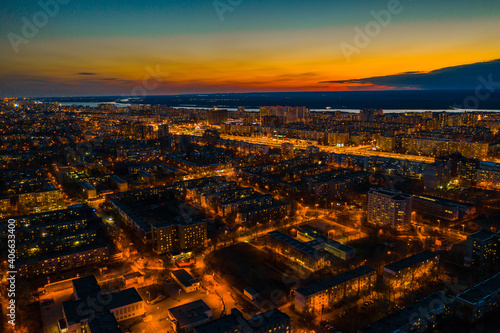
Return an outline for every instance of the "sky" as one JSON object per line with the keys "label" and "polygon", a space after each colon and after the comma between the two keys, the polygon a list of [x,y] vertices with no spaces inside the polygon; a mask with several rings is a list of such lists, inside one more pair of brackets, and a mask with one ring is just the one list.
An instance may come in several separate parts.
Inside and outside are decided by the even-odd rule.
{"label": "sky", "polygon": [[500,0],[348,0],[275,0],[148,0],[141,1],[129,0],[17,0],[0,2],[0,97],[139,95],[276,91],[308,91],[475,88],[482,77],[500,82],[500,11]]}

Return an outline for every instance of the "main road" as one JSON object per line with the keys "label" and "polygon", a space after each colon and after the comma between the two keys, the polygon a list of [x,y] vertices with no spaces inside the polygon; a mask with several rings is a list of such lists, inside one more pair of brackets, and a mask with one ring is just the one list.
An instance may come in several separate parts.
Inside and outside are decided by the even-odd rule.
{"label": "main road", "polygon": [[[289,138],[276,138],[260,137],[262,138],[249,137],[220,134],[221,139],[226,139],[245,142],[249,143],[267,145],[271,147],[281,147],[281,143],[292,143],[296,147],[303,149],[309,146],[313,145],[317,147],[322,151],[331,153],[348,154],[363,156],[375,156],[387,158],[401,159],[419,162],[432,163],[436,160],[432,157],[384,152],[373,150],[373,147],[369,145],[354,147],[338,147],[321,145],[309,143],[310,141],[301,139]],[[171,132],[175,134],[184,134],[197,136],[201,136],[203,133],[203,129],[191,130],[179,127],[172,127]]]}

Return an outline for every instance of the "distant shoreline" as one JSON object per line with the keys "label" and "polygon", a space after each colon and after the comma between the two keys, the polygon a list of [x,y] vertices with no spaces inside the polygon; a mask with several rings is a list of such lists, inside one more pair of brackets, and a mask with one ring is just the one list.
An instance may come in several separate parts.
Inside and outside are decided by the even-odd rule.
{"label": "distant shoreline", "polygon": [[225,108],[230,110],[242,106],[249,110],[258,110],[260,106],[280,105],[285,106],[304,106],[314,111],[358,111],[362,109],[382,109],[387,112],[404,112],[443,111],[451,112],[456,111],[491,111],[495,112],[500,111],[500,88],[485,97],[482,95],[478,97],[475,90],[450,90],[362,91],[310,92],[268,93],[197,94],[185,95],[153,95],[128,97],[120,96],[86,96],[34,98],[30,99],[49,102],[58,101],[65,105],[72,104],[93,106],[102,103],[118,103],[125,106],[136,104],[164,105],[172,107],[197,108],[207,109],[215,107]]}
{"label": "distant shoreline", "polygon": [[[484,109],[479,110],[473,109],[464,110],[460,109],[384,109],[384,113],[403,113],[407,112],[411,113],[432,112],[500,112],[500,110]],[[120,107],[127,107],[133,104],[122,103],[118,103],[111,101],[107,102],[57,102],[60,104],[66,106],[72,106],[74,105],[84,107],[89,107],[94,108],[101,104],[114,104]],[[309,110],[312,112],[333,112],[337,111],[349,113],[357,113],[361,109],[321,109],[313,108]],[[172,106],[172,108],[179,109],[199,109],[210,109],[213,107],[201,106]],[[259,109],[255,108],[246,108],[245,111],[250,112],[259,112]],[[235,107],[222,107],[230,111],[236,111],[239,110]],[[141,102],[136,104],[142,104]]]}

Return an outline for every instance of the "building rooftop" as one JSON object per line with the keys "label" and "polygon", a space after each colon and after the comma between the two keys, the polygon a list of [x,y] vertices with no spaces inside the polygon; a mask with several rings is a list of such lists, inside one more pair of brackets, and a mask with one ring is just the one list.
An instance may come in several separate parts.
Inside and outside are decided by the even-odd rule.
{"label": "building rooftop", "polygon": [[139,294],[134,286],[133,288],[130,288],[112,293],[105,295],[111,298],[111,302],[106,306],[110,309],[114,309],[118,308],[135,303],[143,301],[142,297]]}
{"label": "building rooftop", "polygon": [[79,278],[72,281],[74,291],[76,295],[77,299],[84,299],[88,296],[92,297],[96,297],[101,291],[101,289],[94,275],[90,275],[85,277]]}
{"label": "building rooftop", "polygon": [[117,182],[118,183],[122,184],[127,183],[127,182],[118,176],[116,175],[111,175],[110,178],[111,179]]}
{"label": "building rooftop", "polygon": [[154,224],[151,224],[152,228],[155,229],[160,229],[170,227],[175,225],[178,226],[189,226],[206,223],[206,220],[200,220],[196,219],[191,221],[187,220],[175,221],[166,221]]}
{"label": "building rooftop", "polygon": [[299,230],[299,233],[302,233],[308,236],[325,243],[338,249],[344,252],[348,252],[355,251],[355,249],[347,245],[342,244],[319,233],[318,233],[306,228],[304,228]]}
{"label": "building rooftop", "polygon": [[101,313],[96,313],[95,318],[88,323],[89,328],[90,332],[95,333],[122,333],[122,331],[119,327],[118,323],[114,315],[109,312],[103,312]]}
{"label": "building rooftop", "polygon": [[135,225],[137,225],[142,231],[146,232],[146,233],[151,231],[151,224],[147,222],[145,218],[120,199],[112,199],[111,202],[117,207],[123,211],[128,217],[134,221]]}
{"label": "building rooftop", "polygon": [[286,202],[276,201],[272,203],[273,204],[258,206],[253,208],[242,210],[239,211],[239,213],[243,214],[251,212],[256,212],[276,207],[280,207],[289,205],[290,204]]}
{"label": "building rooftop", "polygon": [[39,261],[48,260],[74,254],[81,252],[89,251],[99,249],[107,249],[108,245],[104,243],[96,244],[74,248],[64,251],[59,251],[46,254],[39,256],[29,257],[15,262],[19,265],[27,265],[27,264]]}
{"label": "building rooftop", "polygon": [[195,283],[197,283],[201,281],[197,278],[193,278],[185,269],[180,269],[172,272],[172,273],[178,281],[186,287],[188,287]]}
{"label": "building rooftop", "polygon": [[397,200],[407,200],[407,199],[412,197],[412,195],[410,194],[395,190],[385,187],[379,187],[375,188],[371,188],[369,192],[367,193],[375,193],[380,194],[391,197],[392,199]]}
{"label": "building rooftop", "polygon": [[499,235],[487,228],[482,228],[481,230],[468,236],[469,237],[473,239],[475,239],[483,241],[488,239],[495,235]]}
{"label": "building rooftop", "polygon": [[[421,300],[402,309],[371,324],[360,330],[360,332],[365,333],[392,332],[398,332],[401,328],[422,317],[426,317],[425,314],[431,311],[440,311],[444,306],[451,305],[454,299],[446,296],[443,292],[437,292]],[[422,311],[428,311],[423,314]]]}
{"label": "building rooftop", "polygon": [[472,204],[459,202],[431,196],[415,196],[413,197],[420,200],[431,201],[441,205],[453,207],[460,207],[458,206],[465,207],[474,207],[474,205]]}
{"label": "building rooftop", "polygon": [[424,251],[419,253],[384,266],[384,270],[388,270],[392,272],[396,273],[402,270],[419,264],[430,259],[435,259],[433,258],[439,257],[439,254],[434,252],[428,251]]}
{"label": "building rooftop", "polygon": [[469,303],[474,304],[482,300],[500,289],[500,272],[494,276],[471,288],[458,295],[456,298]]}
{"label": "building rooftop", "polygon": [[122,275],[125,280],[137,278],[144,276],[139,272],[133,272],[131,273]]}
{"label": "building rooftop", "polygon": [[92,184],[87,181],[84,181],[80,183],[83,189],[88,190],[96,190],[96,189]]}
{"label": "building rooftop", "polygon": [[334,276],[317,282],[298,289],[296,292],[306,297],[328,289],[336,286],[348,281],[370,273],[375,272],[375,269],[368,266],[361,266],[357,268]]}
{"label": "building rooftop", "polygon": [[278,325],[284,323],[290,323],[290,317],[277,309],[272,309],[246,321],[240,311],[236,309],[232,309],[230,315],[222,317],[218,319],[200,326],[196,328],[196,333],[230,333],[239,332],[243,333],[264,332],[271,332]]}
{"label": "building rooftop", "polygon": [[232,313],[232,314],[222,317],[218,319],[202,325],[196,328],[196,333],[223,333],[236,332],[241,327],[241,323],[246,321],[237,315]]}
{"label": "building rooftop", "polygon": [[244,289],[244,292],[246,292],[251,295],[253,296],[255,295],[259,295],[259,293],[252,288],[250,287],[248,287]]}
{"label": "building rooftop", "polygon": [[307,243],[302,242],[292,237],[282,233],[278,231],[273,231],[268,233],[268,236],[270,236],[279,240],[309,255],[314,256],[318,252],[312,246]]}
{"label": "building rooftop", "polygon": [[170,314],[178,323],[180,328],[195,324],[203,321],[209,319],[207,312],[211,312],[211,309],[202,299],[195,301],[169,309],[168,310]]}
{"label": "building rooftop", "polygon": [[93,312],[94,311],[81,311],[80,309],[88,309],[88,305],[86,301],[80,300],[73,300],[71,301],[67,301],[62,303],[63,312],[68,326],[69,326],[88,320]]}
{"label": "building rooftop", "polygon": [[255,201],[267,198],[271,199],[274,197],[271,195],[265,195],[267,194],[259,195],[254,195],[256,194],[242,198],[239,198],[234,200],[228,201],[223,201],[219,203],[220,206],[224,206],[226,205],[228,206],[234,204],[234,203],[245,202]]}
{"label": "building rooftop", "polygon": [[248,325],[252,328],[253,331],[257,331],[262,332],[270,331],[278,324],[285,322],[290,322],[290,317],[284,313],[279,310],[275,308],[268,311],[260,314],[252,318],[247,321]]}

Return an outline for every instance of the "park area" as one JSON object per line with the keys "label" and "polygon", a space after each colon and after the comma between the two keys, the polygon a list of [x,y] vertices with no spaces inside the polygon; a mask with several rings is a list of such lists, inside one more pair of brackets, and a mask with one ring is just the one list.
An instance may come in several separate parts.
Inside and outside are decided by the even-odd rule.
{"label": "park area", "polygon": [[290,281],[296,281],[289,275],[292,271],[289,267],[281,263],[267,253],[248,243],[240,243],[218,250],[210,254],[206,259],[207,266],[214,270],[216,274],[221,277],[234,288],[241,292],[246,288],[250,287],[257,291],[263,299],[275,299],[277,295],[287,296],[292,287],[296,287],[296,283]]}

